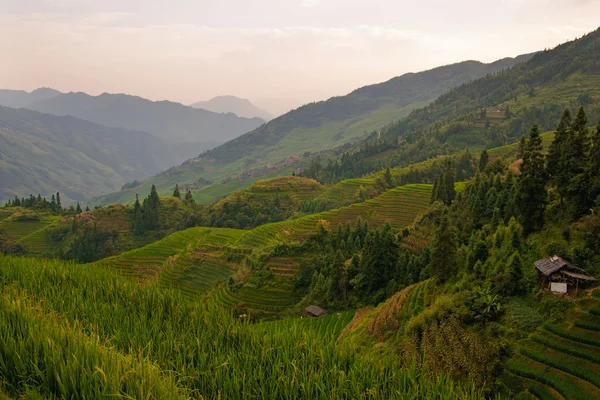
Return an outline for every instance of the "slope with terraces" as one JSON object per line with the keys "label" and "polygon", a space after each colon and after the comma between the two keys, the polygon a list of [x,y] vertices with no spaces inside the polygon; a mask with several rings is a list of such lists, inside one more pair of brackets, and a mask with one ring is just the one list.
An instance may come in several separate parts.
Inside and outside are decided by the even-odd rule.
{"label": "slope with terraces", "polygon": [[541,399],[600,399],[600,296],[596,296],[580,300],[575,303],[576,310],[562,322],[545,324],[526,339],[519,343],[516,353],[508,362],[502,379],[514,393],[522,392]]}

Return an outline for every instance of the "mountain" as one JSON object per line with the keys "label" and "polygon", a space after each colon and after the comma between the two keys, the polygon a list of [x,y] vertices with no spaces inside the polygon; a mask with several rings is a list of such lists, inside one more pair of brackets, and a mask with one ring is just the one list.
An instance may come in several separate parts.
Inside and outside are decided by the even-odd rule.
{"label": "mountain", "polygon": [[39,193],[43,195],[60,191],[66,203],[117,190],[126,182],[146,178],[188,158],[202,150],[202,145],[195,143],[175,143],[154,136],[148,133],[107,127],[72,117],[43,114],[31,110],[0,107],[0,201],[4,201],[17,195],[21,197]]}
{"label": "mountain", "polygon": [[229,95],[218,96],[206,101],[202,101],[192,104],[191,107],[210,111],[218,113],[233,113],[239,117],[252,118],[260,118],[266,121],[273,119],[273,115],[266,111],[259,108],[250,102],[249,100]]}
{"label": "mountain", "polygon": [[[596,123],[600,115],[600,28],[582,38],[562,44],[553,49],[537,53],[529,61],[497,74],[487,76],[449,91],[424,108],[416,110],[403,120],[391,125],[348,150],[353,153],[351,162],[355,164],[370,160],[377,163],[402,165],[465,148],[478,149],[503,145],[517,141],[526,134],[534,123],[539,125],[543,131],[554,130],[565,108],[575,109],[581,106],[587,107],[589,123]],[[379,147],[386,154],[374,155],[373,147]]]}
{"label": "mountain", "polygon": [[[467,61],[418,73],[409,73],[382,83],[361,88],[347,95],[303,106],[274,119],[258,128],[208,152],[201,157],[169,171],[143,183],[145,190],[154,184],[165,193],[177,183],[193,184],[200,178],[216,183],[207,187],[203,187],[197,195],[198,200],[205,202],[212,201],[235,190],[248,185],[260,177],[267,175],[288,174],[298,166],[297,157],[349,144],[367,136],[370,132],[408,115],[413,109],[425,106],[444,92],[478,78],[501,71],[531,58],[532,54],[511,58],[507,58],[488,64],[475,61]],[[98,204],[132,201],[135,193],[125,191],[95,200]]]}
{"label": "mountain", "polygon": [[38,90],[30,93],[11,91],[0,92],[0,105],[16,108],[27,108],[32,110],[61,116],[68,115],[103,125],[131,130],[144,131],[165,139],[191,142],[224,142],[256,128],[265,122],[259,118],[241,118],[231,114],[219,114],[186,106],[179,103],[164,101],[154,102],[140,97],[123,94],[102,94],[98,96],[91,96],[85,93],[59,93],[45,88],[42,92]]}
{"label": "mountain", "polygon": [[19,108],[26,107],[31,104],[36,102],[50,99],[58,96],[62,93],[50,88],[40,88],[30,92],[19,90],[0,90],[0,105],[15,108]]}

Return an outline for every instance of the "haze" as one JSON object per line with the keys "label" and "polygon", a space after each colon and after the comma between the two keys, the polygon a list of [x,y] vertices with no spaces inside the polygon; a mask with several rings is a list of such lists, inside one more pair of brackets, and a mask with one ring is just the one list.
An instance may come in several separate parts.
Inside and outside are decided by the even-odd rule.
{"label": "haze", "polygon": [[344,94],[360,86],[383,81],[406,72],[422,70],[471,58],[486,62],[554,46],[597,28],[600,1],[518,0],[479,1],[471,0],[419,2],[415,1],[297,0],[239,0],[221,1],[175,0],[0,0],[0,88],[32,90],[43,85],[65,91],[128,93],[156,100],[167,99],[187,104],[219,95],[230,94],[247,98],[276,115],[304,103]]}

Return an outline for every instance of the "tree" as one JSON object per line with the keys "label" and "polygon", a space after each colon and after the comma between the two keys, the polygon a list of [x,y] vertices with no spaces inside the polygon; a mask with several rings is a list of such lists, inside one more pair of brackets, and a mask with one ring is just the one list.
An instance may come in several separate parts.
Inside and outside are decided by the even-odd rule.
{"label": "tree", "polygon": [[523,158],[526,145],[526,139],[523,135],[520,140],[518,146],[518,154],[519,158]]}
{"label": "tree", "polygon": [[439,227],[436,230],[432,246],[431,263],[431,271],[439,277],[440,281],[444,282],[451,278],[456,271],[456,254],[458,247],[458,240],[456,230],[451,224],[448,212],[445,212],[441,218]]}
{"label": "tree", "polygon": [[545,162],[540,134],[539,126],[535,123],[531,129],[529,137],[524,148],[523,161],[520,167],[521,173],[518,184],[517,197],[516,203],[519,211],[520,220],[526,233],[530,233],[541,228],[544,220],[544,214],[548,199],[546,186],[547,180],[547,176],[545,168]]}
{"label": "tree", "polygon": [[456,194],[454,183],[456,173],[452,162],[449,158],[445,164],[444,170],[435,178],[431,199],[431,203],[436,201],[440,201],[449,206],[455,198]]}
{"label": "tree", "polygon": [[568,174],[568,157],[567,152],[572,120],[570,109],[565,109],[556,131],[554,139],[549,149],[547,160],[547,168],[552,184],[557,187],[558,192],[561,198],[561,202],[565,195],[567,186],[570,178]]}
{"label": "tree", "polygon": [[481,154],[479,162],[479,171],[483,171],[487,165],[489,158],[489,156],[487,150],[484,149]]}
{"label": "tree", "polygon": [[588,181],[590,185],[590,199],[596,203],[594,204],[600,205],[600,119],[591,140],[591,147],[588,165],[587,169]]}
{"label": "tree", "polygon": [[508,278],[509,283],[508,288],[509,293],[506,294],[510,295],[516,295],[523,294],[524,290],[523,273],[523,262],[520,256],[518,251],[515,251],[510,258],[508,264],[506,274]]}
{"label": "tree", "polygon": [[387,188],[391,188],[394,186],[393,183],[393,178],[389,167],[387,167],[387,168],[384,175],[384,180],[387,187]]}
{"label": "tree", "polygon": [[175,197],[181,199],[181,196],[180,191],[177,183],[176,185],[173,193],[173,197]]}
{"label": "tree", "polygon": [[76,207],[76,213],[79,214],[83,211],[82,210],[79,202],[77,202]]}
{"label": "tree", "polygon": [[134,204],[134,206],[132,222],[133,233],[137,235],[142,234],[144,229],[142,221],[142,211],[141,206],[139,200],[138,194],[136,194],[136,200]]}
{"label": "tree", "polygon": [[446,162],[446,166],[443,175],[442,182],[441,199],[446,205],[450,205],[456,196],[456,192],[454,183],[455,181],[455,170],[451,160],[449,158]]}
{"label": "tree", "polygon": [[589,151],[589,142],[587,124],[587,116],[584,108],[581,106],[571,126],[572,133],[567,143],[566,161],[565,165],[562,165],[563,171],[569,178],[568,184],[565,193],[566,201],[570,216],[574,219],[578,218],[587,212],[591,204],[589,197],[589,183],[587,180],[586,170],[588,165]]}
{"label": "tree", "polygon": [[60,197],[60,195],[58,191],[56,194],[56,207],[57,211],[61,211],[62,209]]}

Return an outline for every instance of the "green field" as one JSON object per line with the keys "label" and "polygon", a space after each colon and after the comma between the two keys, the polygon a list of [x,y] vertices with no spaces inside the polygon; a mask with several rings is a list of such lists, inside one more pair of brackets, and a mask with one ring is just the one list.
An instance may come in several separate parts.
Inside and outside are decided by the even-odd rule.
{"label": "green field", "polygon": [[[504,377],[509,382],[513,382],[513,391],[525,390],[534,395],[539,392],[549,393],[548,398],[557,398],[555,392],[566,399],[600,399],[600,333],[595,322],[597,318],[592,309],[585,312],[579,312],[575,318],[561,324],[547,324],[533,333],[528,339],[521,341],[518,347],[518,354],[508,361],[507,370],[513,375],[523,378],[520,382],[510,377]],[[587,302],[583,308],[590,308]],[[597,300],[592,305],[600,304]]]}
{"label": "green field", "polygon": [[388,223],[394,228],[399,228],[412,224],[417,216],[425,212],[429,205],[431,195],[432,185],[424,184],[412,184],[398,187],[390,190],[375,198],[365,202],[291,220],[261,226],[243,235],[237,244],[241,246],[254,247],[265,247],[273,244],[299,240],[317,232],[319,221],[327,221],[334,230],[341,224],[355,223],[358,217],[369,223],[371,227],[381,227]]}

